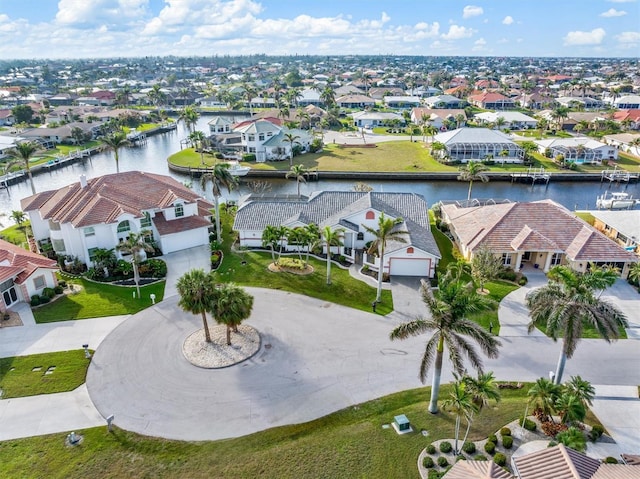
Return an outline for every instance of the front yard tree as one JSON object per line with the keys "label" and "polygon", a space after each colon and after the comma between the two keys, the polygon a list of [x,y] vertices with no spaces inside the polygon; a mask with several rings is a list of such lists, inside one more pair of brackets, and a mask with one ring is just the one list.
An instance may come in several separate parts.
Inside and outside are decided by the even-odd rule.
{"label": "front yard tree", "polygon": [[193,144],[195,149],[200,149],[201,165],[204,165],[204,146],[206,139],[205,134],[201,131],[192,131],[188,137],[189,141]]}
{"label": "front yard tree", "polygon": [[488,167],[482,163],[478,161],[468,161],[464,166],[460,167],[460,173],[457,179],[460,181],[465,181],[469,182],[468,196],[467,200],[471,200],[472,187],[474,181],[488,182],[489,178],[484,172],[488,171]]}
{"label": "front yard tree", "polygon": [[298,140],[301,138],[297,135],[292,134],[294,133],[285,133],[284,136],[284,141],[288,143],[289,143],[290,149],[290,167],[294,166],[293,165],[294,149],[294,144],[299,144]]}
{"label": "front yard tree", "polygon": [[453,453],[457,456],[460,452],[458,447],[459,443],[459,436],[462,418],[466,420],[469,426],[471,423],[471,418],[473,414],[477,409],[472,397],[467,390],[465,383],[461,380],[453,382],[452,389],[448,397],[443,402],[443,406],[447,409],[455,414],[454,445]]}
{"label": "front yard tree", "polygon": [[206,342],[211,342],[210,332],[208,326],[206,314],[211,307],[211,302],[216,293],[215,283],[212,276],[206,273],[200,268],[189,271],[179,278],[176,285],[180,297],[178,305],[185,311],[195,314],[201,314],[202,318]]}
{"label": "front yard tree", "polygon": [[478,294],[472,284],[453,280],[452,275],[446,274],[441,278],[438,290],[433,291],[428,283],[423,283],[421,290],[422,299],[430,313],[428,317],[420,318],[399,325],[390,334],[391,340],[402,339],[426,333],[432,333],[427,342],[420,366],[419,377],[424,384],[430,366],[434,366],[429,413],[438,413],[438,398],[445,346],[449,352],[449,358],[456,373],[461,376],[465,371],[464,356],[466,356],[475,370],[482,372],[482,361],[470,339],[477,344],[487,357],[495,359],[498,355],[498,349],[501,344],[496,338],[476,323],[465,318],[470,314],[489,308],[495,303],[491,300]]}
{"label": "front yard tree", "polygon": [[338,247],[343,245],[342,241],[342,237],[344,233],[344,229],[338,228],[334,230],[329,226],[325,226],[321,232],[321,244],[326,246],[327,258],[327,285],[331,285],[331,246]]}
{"label": "front yard tree", "polygon": [[113,151],[116,165],[116,172],[119,173],[119,150],[124,147],[130,145],[125,132],[121,130],[111,133],[101,138],[102,147],[106,150]]}
{"label": "front yard tree", "polygon": [[148,230],[142,230],[139,234],[131,232],[127,238],[116,246],[116,249],[123,254],[131,254],[132,258],[131,258],[134,274],[134,280],[137,292],[137,297],[140,298],[141,296],[139,283],[140,279],[139,272],[139,264],[143,259],[143,252],[154,252],[154,246],[146,241],[152,233]]}
{"label": "front yard tree", "polygon": [[477,379],[467,375],[462,378],[465,388],[471,396],[476,409],[471,414],[468,419],[468,423],[466,432],[462,442],[466,442],[473,421],[473,417],[476,411],[479,415],[483,408],[488,405],[490,400],[497,402],[501,401],[501,394],[494,377],[493,372],[478,373]]}
{"label": "front yard tree", "polygon": [[498,276],[502,268],[502,260],[489,249],[485,247],[481,247],[473,256],[471,264],[471,270],[474,280],[479,283],[480,290],[481,294],[487,292],[484,287],[486,282],[493,280]]}
{"label": "front yard tree", "polygon": [[382,285],[384,273],[384,256],[387,245],[389,241],[396,241],[406,243],[404,236],[404,231],[397,230],[396,227],[404,222],[402,218],[396,218],[386,217],[383,212],[379,217],[378,222],[378,228],[374,229],[364,225],[363,226],[368,233],[374,235],[374,239],[371,244],[367,252],[369,255],[375,255],[379,258],[378,283],[376,298],[376,302],[380,302],[381,298]]}
{"label": "front yard tree", "polygon": [[599,268],[592,266],[590,271],[583,273],[577,272],[566,266],[556,266],[549,271],[548,276],[550,280],[548,284],[529,293],[526,298],[531,320],[528,326],[529,333],[537,326],[543,326],[550,337],[555,341],[562,337],[562,349],[559,357],[555,374],[555,384],[561,384],[566,360],[572,357],[582,336],[585,327],[592,327],[607,343],[620,337],[620,329],[629,326],[625,315],[614,305],[596,295],[596,291],[601,291],[614,284],[617,277],[615,270]]}
{"label": "front yard tree", "polygon": [[37,143],[31,142],[22,142],[17,144],[14,148],[8,150],[8,155],[14,158],[5,166],[5,171],[8,172],[12,167],[17,166],[24,168],[27,173],[29,179],[32,192],[35,196],[36,191],[30,166],[30,160],[38,149]]}
{"label": "front yard tree", "polygon": [[231,331],[237,332],[239,325],[251,315],[254,301],[254,297],[248,293],[242,288],[232,283],[225,283],[218,287],[213,297],[210,305],[212,314],[217,322],[226,326],[226,344],[231,346]]}
{"label": "front yard tree", "polygon": [[220,220],[220,216],[219,199],[222,193],[222,187],[225,187],[229,193],[237,186],[237,178],[231,174],[228,163],[217,163],[214,166],[212,171],[204,173],[201,177],[201,185],[204,190],[207,184],[211,182],[213,195],[215,203],[216,240],[220,243],[222,242],[222,238]]}
{"label": "front yard tree", "polygon": [[276,265],[277,263],[275,256],[275,249],[279,244],[280,238],[279,234],[278,227],[269,225],[264,228],[262,235],[262,246],[270,248],[272,256],[272,260]]}
{"label": "front yard tree", "polygon": [[285,178],[287,179],[292,178],[296,180],[297,186],[297,195],[300,199],[300,183],[306,183],[306,178],[308,174],[308,170],[301,164],[290,166],[290,170],[286,173]]}

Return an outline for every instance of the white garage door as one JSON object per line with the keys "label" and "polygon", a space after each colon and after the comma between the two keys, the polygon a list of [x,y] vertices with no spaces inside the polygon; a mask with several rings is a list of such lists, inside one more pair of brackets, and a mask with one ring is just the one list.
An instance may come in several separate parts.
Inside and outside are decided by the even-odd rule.
{"label": "white garage door", "polygon": [[421,276],[428,277],[430,268],[430,260],[423,258],[391,258],[390,269],[390,274],[397,276]]}

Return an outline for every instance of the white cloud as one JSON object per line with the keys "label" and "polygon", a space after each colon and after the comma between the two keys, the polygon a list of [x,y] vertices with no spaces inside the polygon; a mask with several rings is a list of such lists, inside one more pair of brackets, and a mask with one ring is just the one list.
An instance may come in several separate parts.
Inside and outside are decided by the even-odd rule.
{"label": "white cloud", "polygon": [[451,25],[448,32],[446,34],[442,34],[441,37],[446,40],[456,40],[471,37],[474,31],[473,29],[468,28],[461,26],[455,25]]}
{"label": "white cloud", "polygon": [[631,31],[629,32],[623,32],[615,36],[615,39],[619,42],[625,44],[633,44],[640,43],[640,32]]}
{"label": "white cloud", "polygon": [[512,17],[508,15],[502,21],[503,24],[507,25],[511,25],[514,21],[513,17]]}
{"label": "white cloud", "polygon": [[576,31],[568,32],[564,39],[564,46],[583,45],[597,45],[601,43],[604,38],[606,34],[605,30],[601,28],[597,28],[588,32],[582,31]]}
{"label": "white cloud", "polygon": [[482,15],[484,12],[482,7],[472,5],[468,5],[463,8],[463,18],[465,19],[470,18],[476,16]]}
{"label": "white cloud", "polygon": [[487,42],[486,41],[484,38],[480,38],[473,43],[476,45],[486,45]]}
{"label": "white cloud", "polygon": [[140,18],[148,12],[148,4],[149,0],[59,0],[56,21],[62,25],[100,25],[104,23],[120,23],[124,19],[133,19]]}
{"label": "white cloud", "polygon": [[601,17],[609,18],[614,17],[618,17],[623,16],[627,14],[627,12],[622,10],[617,10],[613,8],[612,8],[607,11],[600,14]]}

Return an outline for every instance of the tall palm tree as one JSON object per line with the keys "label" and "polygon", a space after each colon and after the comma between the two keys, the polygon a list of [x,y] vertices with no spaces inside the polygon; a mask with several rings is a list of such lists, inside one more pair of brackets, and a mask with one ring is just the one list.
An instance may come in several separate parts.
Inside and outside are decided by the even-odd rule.
{"label": "tall palm tree", "polygon": [[345,229],[339,228],[334,230],[329,226],[325,226],[321,232],[321,238],[320,240],[322,245],[326,246],[327,256],[326,263],[327,261],[327,285],[331,285],[331,247],[335,246],[339,247],[343,245],[342,238]]}
{"label": "tall palm tree", "polygon": [[388,242],[394,241],[406,243],[405,232],[395,228],[405,221],[401,218],[396,218],[386,217],[383,212],[378,219],[378,228],[376,229],[363,225],[366,231],[374,236],[374,238],[369,247],[367,253],[371,255],[375,255],[379,258],[378,278],[378,282],[376,298],[376,302],[380,302],[381,298],[382,285],[384,273],[384,258],[385,252]]}
{"label": "tall palm tree", "polygon": [[306,183],[306,178],[308,174],[308,170],[301,164],[297,164],[292,166],[291,166],[290,170],[286,173],[285,178],[289,179],[290,178],[294,178],[297,183],[297,196],[300,197],[300,183]]}
{"label": "tall palm tree", "polygon": [[501,344],[496,338],[476,323],[465,318],[468,315],[493,306],[493,301],[484,296],[478,295],[470,282],[466,284],[454,280],[452,275],[445,275],[441,278],[438,290],[433,291],[428,283],[423,283],[421,290],[422,299],[430,312],[429,316],[401,324],[391,332],[390,339],[404,339],[427,332],[434,332],[427,342],[420,366],[419,377],[424,384],[429,367],[434,366],[429,411],[434,414],[438,412],[438,398],[445,345],[449,353],[449,358],[456,373],[462,375],[465,370],[463,357],[466,356],[475,370],[482,372],[482,361],[476,350],[468,339],[472,339],[488,358],[497,358],[498,348]]}
{"label": "tall palm tree", "polygon": [[211,299],[216,295],[216,288],[212,275],[206,273],[201,269],[194,269],[186,273],[179,278],[176,284],[177,290],[180,296],[179,305],[183,310],[196,314],[201,314],[202,318],[206,341],[211,342],[206,313],[210,308]]}
{"label": "tall palm tree", "polygon": [[488,182],[489,180],[488,176],[483,172],[488,171],[488,167],[482,163],[478,161],[468,161],[464,166],[460,167],[460,173],[457,179],[460,181],[468,181],[469,183],[468,196],[467,200],[471,199],[472,186],[474,181]]}
{"label": "tall palm tree", "polygon": [[477,411],[477,407],[474,403],[471,395],[468,391],[464,382],[460,380],[454,382],[448,397],[443,402],[443,407],[447,409],[455,414],[454,444],[453,455],[458,455],[460,451],[458,447],[461,422],[463,416],[469,425],[471,424],[471,418],[473,413]]}
{"label": "tall palm tree", "polygon": [[501,394],[494,377],[493,372],[478,373],[477,378],[466,375],[462,378],[466,389],[471,396],[476,409],[471,414],[468,419],[468,425],[462,443],[466,442],[473,420],[474,413],[480,413],[484,407],[488,405],[490,400],[497,402],[501,401]]}
{"label": "tall palm tree", "polygon": [[231,331],[237,332],[237,327],[246,319],[251,315],[254,301],[254,297],[248,293],[242,288],[232,283],[225,283],[218,287],[210,303],[210,311],[217,323],[226,325],[226,344],[231,346]]}
{"label": "tall palm tree", "polygon": [[196,125],[200,115],[193,105],[188,105],[181,111],[179,116],[179,120],[182,120],[190,133],[194,132],[195,125]]}
{"label": "tall palm tree", "polygon": [[194,131],[189,134],[188,138],[194,146],[195,148],[199,148],[200,150],[201,161],[201,165],[204,165],[204,143],[206,140],[205,134],[201,131]]}
{"label": "tall palm tree", "polygon": [[262,236],[262,246],[270,248],[272,255],[272,260],[274,264],[278,264],[275,257],[275,249],[278,245],[280,241],[280,232],[278,227],[272,225],[268,225],[263,229]]}
{"label": "tall palm tree", "polygon": [[298,140],[301,138],[299,136],[292,133],[285,133],[284,136],[284,141],[290,144],[290,167],[294,166],[293,165],[293,160],[294,154],[293,147],[294,143],[299,144]]}
{"label": "tall palm tree", "polygon": [[581,338],[585,326],[592,326],[605,341],[610,342],[619,338],[620,329],[628,325],[625,315],[614,305],[596,296],[595,292],[613,285],[617,277],[615,271],[595,268],[585,273],[579,273],[565,266],[556,266],[550,270],[548,284],[529,293],[526,298],[531,320],[528,326],[529,333],[537,326],[544,326],[549,336],[555,341],[562,337],[563,346],[559,357],[555,375],[555,384],[561,384],[566,360],[572,357]]}
{"label": "tall palm tree", "polygon": [[103,137],[100,140],[102,144],[102,148],[106,150],[113,151],[116,165],[116,172],[119,173],[119,151],[122,147],[129,146],[130,144],[125,132],[121,130],[119,130]]}
{"label": "tall palm tree", "polygon": [[140,289],[139,282],[140,278],[138,264],[143,261],[142,252],[154,252],[154,248],[152,244],[148,243],[147,240],[152,234],[149,230],[142,230],[139,234],[131,232],[127,238],[116,246],[116,250],[124,254],[131,254],[131,261],[133,266],[134,276],[134,280],[137,292],[137,297],[140,298]]}
{"label": "tall palm tree", "polygon": [[21,142],[7,152],[9,156],[14,158],[6,166],[4,170],[8,172],[12,167],[17,166],[24,168],[27,173],[30,183],[32,194],[36,195],[36,191],[30,166],[30,160],[38,149],[38,145],[33,142]]}
{"label": "tall palm tree", "polygon": [[201,176],[201,185],[204,190],[206,187],[207,183],[211,182],[212,186],[212,192],[215,202],[216,239],[218,242],[222,242],[222,238],[220,220],[219,203],[219,199],[222,193],[222,187],[225,187],[229,193],[237,186],[238,181],[236,177],[231,174],[228,163],[218,163],[214,165],[213,170],[205,173]]}

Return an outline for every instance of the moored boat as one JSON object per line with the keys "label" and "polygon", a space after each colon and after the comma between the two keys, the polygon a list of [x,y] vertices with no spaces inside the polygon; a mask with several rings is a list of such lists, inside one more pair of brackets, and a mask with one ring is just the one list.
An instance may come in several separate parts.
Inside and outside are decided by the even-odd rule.
{"label": "moored boat", "polygon": [[612,192],[609,197],[605,191],[605,194],[597,197],[596,206],[599,209],[630,209],[635,207],[635,205],[639,203],[639,200],[634,198],[626,192]]}

